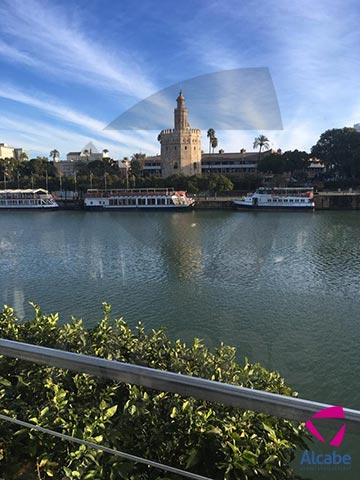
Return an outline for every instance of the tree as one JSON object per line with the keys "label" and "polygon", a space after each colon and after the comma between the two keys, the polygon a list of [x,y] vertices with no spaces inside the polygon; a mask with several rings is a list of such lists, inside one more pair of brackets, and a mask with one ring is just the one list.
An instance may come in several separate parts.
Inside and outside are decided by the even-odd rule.
{"label": "tree", "polygon": [[286,160],[283,155],[275,153],[270,154],[265,156],[261,161],[258,166],[258,171],[265,173],[281,174],[287,171],[287,164]]}
{"label": "tree", "polygon": [[269,148],[269,140],[266,136],[262,135],[260,135],[254,139],[253,148],[259,148],[258,164],[259,162],[260,164],[261,154],[262,147]]}
{"label": "tree", "polygon": [[346,127],[341,129],[333,129],[325,131],[320,137],[316,145],[311,148],[311,154],[322,161],[330,172],[336,177],[343,178],[360,179],[360,133],[354,129]]}
{"label": "tree", "polygon": [[49,152],[51,153],[49,155],[53,160],[55,162],[58,160],[60,152],[56,149],[53,150]]}
{"label": "tree", "polygon": [[[76,437],[213,478],[286,480],[294,477],[290,464],[294,457],[296,447],[307,448],[304,440],[307,436],[304,425],[258,413],[126,383],[121,383],[63,369],[59,369],[0,356],[0,386],[1,412]],[[122,319],[111,321],[109,305],[104,304],[104,319],[91,330],[85,330],[81,320],[72,319],[72,323],[58,325],[58,315],[43,315],[35,304],[35,318],[30,322],[19,322],[11,308],[7,307],[0,316],[0,330],[3,338],[135,364],[290,396],[296,396],[277,372],[269,372],[258,364],[251,364],[246,360],[243,366],[236,361],[236,349],[222,344],[212,352],[197,338],[189,346],[179,341],[172,341],[162,329],[146,332],[140,322],[133,332]],[[38,470],[38,478],[85,479],[175,479],[179,477],[140,464],[128,461],[48,435],[2,422],[0,434],[1,459],[0,475],[8,480],[34,478],[34,471]]]}
{"label": "tree", "polygon": [[209,137],[209,153],[211,153],[211,150],[212,142],[215,136],[215,130],[213,128],[209,128],[211,129],[208,129],[207,134],[208,139]]}
{"label": "tree", "polygon": [[220,174],[215,174],[217,175],[212,175],[209,177],[209,181],[208,188],[209,190],[215,193],[221,193],[232,190],[234,185],[233,184],[230,179],[225,176]]}
{"label": "tree", "polygon": [[86,159],[87,163],[89,159],[89,153],[91,153],[88,149],[84,149],[86,150],[83,150],[83,154],[85,155]]}
{"label": "tree", "polygon": [[22,152],[20,155],[20,160],[23,161],[27,161],[29,158],[26,152]]}
{"label": "tree", "polygon": [[215,149],[218,145],[218,141],[217,137],[213,137],[212,142],[211,140],[211,145],[213,150],[213,154]]}
{"label": "tree", "polygon": [[140,177],[144,168],[145,162],[146,154],[140,153],[134,153],[131,158],[130,167],[130,169],[131,173],[137,177]]}
{"label": "tree", "polygon": [[[308,167],[310,163],[309,154],[305,151],[300,151],[296,149],[292,151],[285,151],[282,155],[286,162],[287,167],[287,171],[291,172],[292,176],[296,171],[300,172],[304,172]],[[280,153],[281,155],[281,150]]]}

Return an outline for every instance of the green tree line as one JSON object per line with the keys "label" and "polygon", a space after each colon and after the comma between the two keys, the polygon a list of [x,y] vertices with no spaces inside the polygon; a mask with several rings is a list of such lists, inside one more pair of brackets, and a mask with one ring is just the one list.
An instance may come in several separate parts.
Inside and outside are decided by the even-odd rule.
{"label": "green tree line", "polygon": [[[11,158],[0,159],[0,185],[9,188],[47,188],[52,191],[63,189],[84,192],[89,188],[138,188],[171,187],[183,189],[193,194],[203,192],[221,193],[233,190],[252,190],[261,185],[266,174],[281,175],[288,173],[293,180],[300,182],[307,180],[307,169],[312,158],[317,158],[326,166],[326,172],[322,177],[330,184],[335,182],[349,186],[358,186],[360,182],[360,133],[353,128],[329,129],[321,135],[318,141],[311,149],[310,153],[298,150],[261,154],[262,148],[269,148],[269,139],[263,135],[255,138],[254,148],[259,148],[258,173],[238,174],[216,174],[188,177],[177,175],[165,179],[157,177],[144,176],[143,170],[146,154],[134,153],[130,160],[125,157],[123,161],[124,165],[128,165],[127,178],[123,178],[117,162],[109,157],[91,162],[80,162],[75,165],[76,175],[65,177],[61,176],[57,162],[50,161],[45,157],[38,157],[27,161],[25,154],[18,160]],[[214,129],[208,129],[209,148],[217,143]],[[51,156],[55,160],[60,153],[56,150],[51,150]]]}

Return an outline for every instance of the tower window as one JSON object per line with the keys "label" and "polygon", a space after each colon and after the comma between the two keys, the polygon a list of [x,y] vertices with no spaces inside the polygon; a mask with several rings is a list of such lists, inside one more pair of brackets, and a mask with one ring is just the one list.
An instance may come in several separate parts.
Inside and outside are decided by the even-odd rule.
{"label": "tower window", "polygon": [[194,145],[194,150],[196,150],[196,147]]}
{"label": "tower window", "polygon": [[185,150],[187,150],[187,146],[185,146]]}
{"label": "tower window", "polygon": [[176,146],[174,146],[174,150],[176,150]]}

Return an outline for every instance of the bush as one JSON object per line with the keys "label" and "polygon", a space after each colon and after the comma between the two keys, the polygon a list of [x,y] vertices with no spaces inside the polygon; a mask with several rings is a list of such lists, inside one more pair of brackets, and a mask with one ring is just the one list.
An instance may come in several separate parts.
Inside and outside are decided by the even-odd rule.
{"label": "bush", "polygon": [[[35,364],[0,356],[0,387],[1,413],[100,444],[217,479],[251,479],[255,478],[286,479],[292,478],[293,474],[289,464],[293,458],[296,445],[306,449],[304,427],[293,422],[179,395],[98,378],[89,375]],[[81,320],[73,319],[70,324],[58,325],[58,315],[43,315],[35,304],[35,319],[20,324],[11,308],[5,306],[0,318],[1,337],[150,367],[273,392],[285,395],[295,395],[277,372],[269,372],[259,365],[246,362],[242,367],[235,361],[236,349],[222,344],[212,352],[197,338],[188,346],[179,340],[170,341],[163,328],[146,333],[141,323],[132,331],[123,319],[110,321],[110,307],[104,303],[104,318],[94,329],[85,330]],[[174,479],[180,477],[44,434],[1,422],[0,441],[0,476],[10,480],[42,478],[71,479]]]}

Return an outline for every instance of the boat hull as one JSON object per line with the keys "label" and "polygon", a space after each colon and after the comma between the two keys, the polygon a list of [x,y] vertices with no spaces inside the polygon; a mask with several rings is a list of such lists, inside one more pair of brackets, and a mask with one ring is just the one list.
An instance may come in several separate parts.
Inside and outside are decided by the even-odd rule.
{"label": "boat hull", "polygon": [[254,211],[292,211],[290,212],[299,211],[309,211],[311,212],[315,210],[315,205],[311,204],[310,205],[292,206],[275,206],[249,205],[233,202],[232,205],[235,210]]}
{"label": "boat hull", "polygon": [[43,211],[46,210],[51,210],[51,211],[60,209],[58,205],[45,205],[41,206],[0,206],[0,211],[3,210],[11,211],[14,210],[20,210],[24,211],[25,210],[39,210]]}
{"label": "boat hull", "polygon": [[85,205],[84,208],[87,211],[135,211],[150,211],[148,210],[155,211],[191,211],[194,207],[194,205],[184,206],[143,206],[93,206]]}

